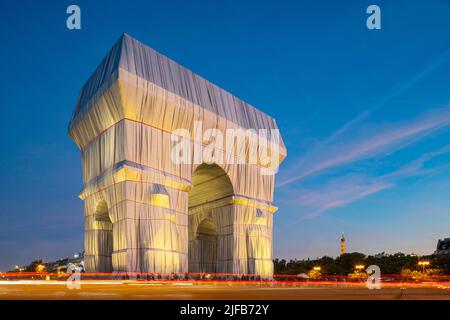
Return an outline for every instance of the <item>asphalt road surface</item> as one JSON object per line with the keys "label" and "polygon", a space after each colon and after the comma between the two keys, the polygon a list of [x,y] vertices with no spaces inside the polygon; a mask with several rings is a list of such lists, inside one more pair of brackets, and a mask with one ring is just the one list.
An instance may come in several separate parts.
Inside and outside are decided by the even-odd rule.
{"label": "asphalt road surface", "polygon": [[107,281],[103,280],[97,281],[87,280],[81,281],[79,289],[69,289],[65,281],[25,280],[17,281],[0,281],[0,299],[54,299],[58,300],[71,299],[93,300],[100,299],[183,299],[189,300],[193,299],[208,300],[220,299],[227,300],[238,300],[242,299],[255,300],[294,300],[298,299],[341,300],[357,300],[362,299],[366,300],[383,299],[387,300],[406,299],[450,299],[450,288],[448,283],[408,284],[401,283],[391,284],[383,284],[380,290],[369,290],[364,283],[354,284],[330,284],[292,283],[288,284],[264,283],[208,282],[198,282],[178,281],[165,282],[151,281],[147,282],[139,281]]}

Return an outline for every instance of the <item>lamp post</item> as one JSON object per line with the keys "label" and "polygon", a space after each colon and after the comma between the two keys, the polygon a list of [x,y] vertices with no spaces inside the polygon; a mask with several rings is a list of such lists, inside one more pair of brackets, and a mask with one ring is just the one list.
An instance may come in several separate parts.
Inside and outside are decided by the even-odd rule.
{"label": "lamp post", "polygon": [[359,265],[361,264],[357,265],[354,267],[357,271],[362,271],[360,270],[364,269],[364,265]]}
{"label": "lamp post", "polygon": [[430,265],[430,262],[425,260],[421,261],[418,261],[418,265],[421,266],[422,266],[422,270],[423,274],[425,272],[425,268]]}
{"label": "lamp post", "polygon": [[312,279],[317,279],[321,278],[321,267],[319,266],[313,266],[312,271],[311,269],[308,273],[308,276]]}
{"label": "lamp post", "polygon": [[40,264],[36,266],[36,271],[39,272],[43,272],[45,269],[45,265],[41,264]]}

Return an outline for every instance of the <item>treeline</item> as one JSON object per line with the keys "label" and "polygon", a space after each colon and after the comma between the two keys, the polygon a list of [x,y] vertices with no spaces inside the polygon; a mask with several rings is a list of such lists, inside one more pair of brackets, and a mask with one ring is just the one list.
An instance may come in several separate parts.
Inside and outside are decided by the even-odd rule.
{"label": "treeline", "polygon": [[336,258],[329,257],[325,256],[315,260],[293,260],[287,261],[283,259],[274,259],[274,274],[294,274],[307,273],[314,267],[319,266],[323,275],[347,275],[355,271],[355,265],[363,265],[367,267],[370,265],[376,265],[380,267],[382,274],[400,274],[403,269],[422,270],[418,264],[419,260],[426,260],[430,262],[429,268],[435,268],[440,269],[443,274],[450,275],[450,255],[426,256],[419,257],[415,255],[410,255],[399,253],[378,258],[371,256],[367,256],[361,253],[354,252],[345,254]]}

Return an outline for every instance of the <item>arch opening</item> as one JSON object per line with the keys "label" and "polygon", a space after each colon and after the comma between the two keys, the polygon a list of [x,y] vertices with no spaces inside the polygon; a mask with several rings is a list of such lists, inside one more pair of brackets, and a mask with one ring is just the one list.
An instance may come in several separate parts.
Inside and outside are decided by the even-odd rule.
{"label": "arch opening", "polygon": [[224,243],[225,243],[224,236],[221,232],[222,228],[227,225],[228,215],[224,212],[222,200],[225,200],[234,194],[232,183],[226,172],[219,166],[215,164],[210,165],[206,164],[201,164],[195,171],[192,177],[193,188],[189,191],[188,208],[189,240],[188,257],[189,271],[194,272],[211,273],[222,272],[224,267],[219,266],[226,261]]}
{"label": "arch opening", "polygon": [[109,213],[108,206],[105,200],[102,200],[98,202],[95,212],[94,211],[95,220],[99,222],[112,223],[110,217],[109,218]]}
{"label": "arch opening", "polygon": [[212,273],[217,272],[217,230],[215,225],[211,219],[204,219],[199,225],[197,229],[196,235],[196,239],[198,251],[199,272]]}
{"label": "arch opening", "polygon": [[206,164],[200,164],[195,171],[192,177],[193,188],[189,191],[189,208],[190,210],[195,207],[206,203],[222,199],[233,195],[234,193],[231,181],[226,172],[219,166],[215,164],[210,165]]}
{"label": "arch opening", "polygon": [[97,267],[96,270],[103,272],[109,272],[113,271],[112,263],[113,245],[113,224],[110,218],[108,207],[106,201],[102,200],[96,205],[96,209],[94,213],[94,217],[96,224],[97,235],[96,236],[97,240],[97,244],[96,248],[93,248],[96,256],[98,256],[98,260],[96,262]]}

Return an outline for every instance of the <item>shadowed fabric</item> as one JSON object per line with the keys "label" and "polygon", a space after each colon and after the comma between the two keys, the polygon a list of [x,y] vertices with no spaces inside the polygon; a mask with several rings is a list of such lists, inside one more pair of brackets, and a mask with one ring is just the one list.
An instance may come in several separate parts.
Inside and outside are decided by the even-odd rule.
{"label": "shadowed fabric", "polygon": [[[88,271],[118,271],[172,273],[197,272],[217,272],[239,274],[256,274],[267,278],[272,276],[272,218],[276,209],[273,205],[274,175],[261,174],[266,169],[275,170],[287,154],[282,139],[275,139],[270,130],[278,129],[274,119],[127,35],[123,35],[114,46],[81,90],[69,127],[69,134],[82,152],[83,189],[79,196],[84,202],[85,230],[85,266]],[[259,139],[258,151],[277,156],[276,166],[268,165],[259,160],[255,162],[250,161],[252,153],[249,147],[228,149],[219,146],[213,151],[223,159],[234,159],[214,164],[196,163],[192,154],[189,162],[178,164],[172,160],[174,130],[185,129],[191,134],[186,138],[191,148],[205,143],[194,136],[196,121],[202,121],[203,131],[214,128],[224,133],[228,129],[250,129]],[[256,129],[268,130],[266,134]]]}

